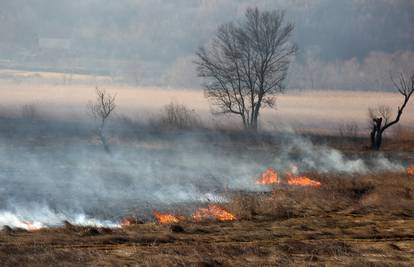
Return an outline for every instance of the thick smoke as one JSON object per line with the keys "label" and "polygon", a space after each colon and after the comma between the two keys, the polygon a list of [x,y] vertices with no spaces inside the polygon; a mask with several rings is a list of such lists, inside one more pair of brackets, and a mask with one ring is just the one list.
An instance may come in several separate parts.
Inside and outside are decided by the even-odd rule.
{"label": "thick smoke", "polygon": [[281,172],[287,169],[292,163],[297,165],[300,172],[312,171],[323,172],[366,173],[372,171],[402,171],[404,167],[383,157],[371,159],[350,159],[337,150],[324,146],[317,146],[303,138],[296,136],[281,137],[283,145],[279,147],[271,145],[263,151],[252,151],[242,145],[244,141],[235,146],[230,137],[201,131],[196,133],[181,133],[166,137],[150,137],[150,134],[141,140],[127,140],[125,144],[113,144],[113,153],[109,155],[103,152],[99,144],[75,140],[63,142],[51,141],[43,144],[39,141],[29,144],[5,137],[0,144],[1,148],[0,161],[2,171],[0,175],[1,191],[0,224],[26,228],[59,225],[65,220],[75,224],[116,227],[121,217],[130,214],[136,214],[146,219],[150,218],[152,209],[175,209],[173,207],[197,205],[209,202],[226,202],[225,192],[237,190],[252,191],[267,189],[255,184],[255,180],[267,167],[272,167]]}
{"label": "thick smoke", "polygon": [[161,209],[183,203],[221,202],[226,200],[220,193],[227,187],[248,188],[249,179],[265,167],[230,153],[226,154],[224,150],[194,141],[192,137],[181,137],[176,140],[156,141],[146,143],[134,142],[126,146],[114,146],[114,154],[108,155],[102,151],[100,145],[82,144],[62,144],[50,143],[37,146],[20,144],[4,140],[1,144],[1,158],[2,172],[0,177],[1,189],[0,225],[22,226],[18,221],[35,221],[43,225],[54,225],[66,220],[73,223],[105,225],[110,225],[109,221],[115,222],[125,215],[139,210],[142,216],[149,216],[152,209]]}

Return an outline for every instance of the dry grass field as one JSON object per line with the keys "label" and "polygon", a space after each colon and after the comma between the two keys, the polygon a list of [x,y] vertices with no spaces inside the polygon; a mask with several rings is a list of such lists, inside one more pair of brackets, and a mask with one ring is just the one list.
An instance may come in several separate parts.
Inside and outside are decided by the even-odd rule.
{"label": "dry grass field", "polygon": [[141,267],[320,267],[414,267],[414,0],[111,0],[58,1],[0,0],[0,267],[136,266]]}
{"label": "dry grass field", "polygon": [[[167,212],[174,216],[171,223],[162,224],[135,211],[133,206],[122,227],[114,228],[75,225],[67,222],[60,226],[29,230],[4,226],[0,233],[0,261],[2,266],[356,266],[414,266],[414,176],[406,172],[372,172],[353,174],[345,172],[324,172],[312,171],[301,173],[321,186],[264,185],[262,190],[241,190],[223,188],[219,193],[229,200],[217,204],[236,219],[228,221],[206,219],[196,220],[190,215],[198,208],[206,208],[206,203],[177,204]],[[94,98],[94,88],[87,86],[63,86],[37,85],[36,90],[30,85],[1,83],[0,87],[2,115],[11,126],[3,125],[3,129],[12,131],[2,137],[13,149],[27,146],[22,155],[41,156],[32,158],[40,171],[45,166],[58,169],[51,176],[53,186],[61,181],[54,177],[64,170],[73,171],[82,159],[75,152],[67,163],[56,160],[57,155],[65,156],[69,147],[87,147],[99,155],[100,142],[91,142],[90,130],[75,130],[75,126],[60,124],[53,129],[54,120],[46,121],[51,117],[72,120],[86,120],[86,103]],[[306,139],[313,149],[333,148],[350,158],[369,159],[377,156],[367,148],[367,107],[383,103],[396,107],[399,102],[399,95],[389,93],[347,92],[291,92],[280,97],[277,111],[266,111],[263,115],[263,128],[271,130],[287,122],[294,135]],[[131,165],[145,167],[156,157],[162,167],[168,166],[178,173],[197,173],[197,169],[186,170],[192,166],[203,167],[199,160],[212,160],[213,168],[218,162],[203,156],[207,148],[221,148],[214,158],[226,160],[234,157],[233,168],[249,160],[260,165],[270,164],[288,144],[280,138],[272,130],[252,138],[229,127],[225,129],[200,127],[193,132],[171,131],[159,128],[142,129],[141,124],[120,122],[120,131],[113,131],[109,142],[117,151],[116,158],[130,150],[141,152],[144,165]],[[171,101],[184,104],[197,112],[205,124],[216,126],[202,92],[171,89],[149,88],[107,87],[109,91],[117,94],[118,107],[115,121],[124,115],[137,120],[156,114]],[[414,164],[414,105],[407,107],[400,127],[396,127],[384,138],[383,155],[405,166]],[[185,141],[192,138],[202,156],[193,153],[191,145],[182,160],[194,164],[174,166],[182,161],[169,161],[171,154],[182,144],[181,136]],[[7,112],[22,112],[21,107],[33,103],[42,120],[6,116]],[[362,131],[353,136],[339,136],[337,125],[342,122],[356,122]],[[128,172],[110,172],[109,180],[118,175],[128,181],[130,175],[140,180],[140,172],[133,169]],[[6,157],[0,162],[18,177],[21,170],[13,161]],[[102,167],[98,161],[96,167],[101,175],[112,166]],[[130,159],[134,164],[140,154],[129,154]],[[42,165],[46,155],[51,155],[49,165]],[[289,177],[282,174],[281,179],[289,181]],[[12,126],[19,130],[17,136]],[[105,162],[112,162],[109,155]],[[202,177],[202,183],[210,177]],[[63,141],[65,146],[56,145]],[[31,196],[39,192],[29,192]]]}
{"label": "dry grass field", "polygon": [[111,229],[74,226],[68,223],[64,227],[44,229],[31,232],[19,229],[4,228],[0,234],[0,259],[3,266],[80,266],[262,266],[414,266],[414,177],[400,173],[391,173],[350,176],[309,173],[309,176],[321,182],[321,187],[309,188],[274,187],[272,192],[236,192],[228,193],[232,201],[222,206],[236,216],[237,220],[226,222],[208,221],[196,222],[188,218],[183,218],[176,224],[160,224],[153,222],[140,222],[118,229]]}

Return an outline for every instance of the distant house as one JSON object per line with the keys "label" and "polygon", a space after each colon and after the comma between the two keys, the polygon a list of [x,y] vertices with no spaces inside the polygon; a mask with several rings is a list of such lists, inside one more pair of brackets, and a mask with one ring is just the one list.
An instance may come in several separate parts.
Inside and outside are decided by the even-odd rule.
{"label": "distant house", "polygon": [[69,39],[57,38],[39,38],[38,41],[38,47],[41,49],[61,50],[69,50],[71,47],[71,42]]}

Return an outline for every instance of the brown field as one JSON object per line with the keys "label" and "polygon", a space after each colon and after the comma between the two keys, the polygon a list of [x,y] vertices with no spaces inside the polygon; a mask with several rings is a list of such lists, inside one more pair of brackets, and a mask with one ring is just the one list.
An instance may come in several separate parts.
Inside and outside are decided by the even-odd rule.
{"label": "brown field", "polygon": [[225,222],[194,222],[189,219],[183,219],[178,223],[170,225],[160,225],[153,222],[141,223],[118,229],[100,229],[92,227],[79,227],[68,224],[61,228],[44,229],[32,232],[16,229],[5,228],[0,234],[0,259],[3,266],[149,266],[410,266],[414,266],[414,177],[407,174],[390,173],[378,175],[347,176],[311,174],[307,174],[322,183],[322,187],[302,189],[274,187],[273,192],[261,193],[232,192],[230,196],[232,200],[223,206],[237,217],[237,221]]}

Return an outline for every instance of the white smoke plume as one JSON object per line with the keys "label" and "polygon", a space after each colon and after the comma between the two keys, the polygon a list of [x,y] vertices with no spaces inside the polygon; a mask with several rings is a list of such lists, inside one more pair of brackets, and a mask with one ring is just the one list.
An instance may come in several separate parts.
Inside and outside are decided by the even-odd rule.
{"label": "white smoke plume", "polygon": [[337,172],[353,174],[362,174],[370,172],[393,171],[397,172],[404,171],[404,167],[399,162],[395,162],[388,159],[382,154],[369,154],[369,158],[362,159],[364,158],[347,157],[339,151],[326,145],[316,145],[305,138],[295,136],[288,139],[281,150],[281,153],[276,162],[283,166],[290,161],[294,162],[298,165],[302,171],[306,171],[310,170],[322,173],[331,172]]}
{"label": "white smoke plume", "polygon": [[263,150],[251,150],[233,144],[229,147],[225,146],[229,141],[226,136],[216,135],[202,138],[192,133],[175,136],[165,140],[161,137],[139,141],[129,141],[128,145],[118,144],[113,146],[113,154],[109,155],[105,154],[99,145],[76,141],[52,142],[44,144],[30,145],[4,138],[0,143],[0,211],[0,226],[6,225],[28,229],[61,225],[64,220],[74,224],[108,227],[118,227],[122,217],[132,213],[149,220],[154,209],[174,209],[175,206],[228,201],[223,194],[226,190],[243,190],[252,191],[264,189],[254,183],[256,179],[267,167],[272,167],[279,171],[285,170],[293,163],[299,166],[299,171],[362,173],[373,171],[404,171],[402,166],[382,156],[364,159],[347,157],[337,150],[324,146],[318,146],[303,138],[297,137],[283,137],[282,147],[268,147]]}

